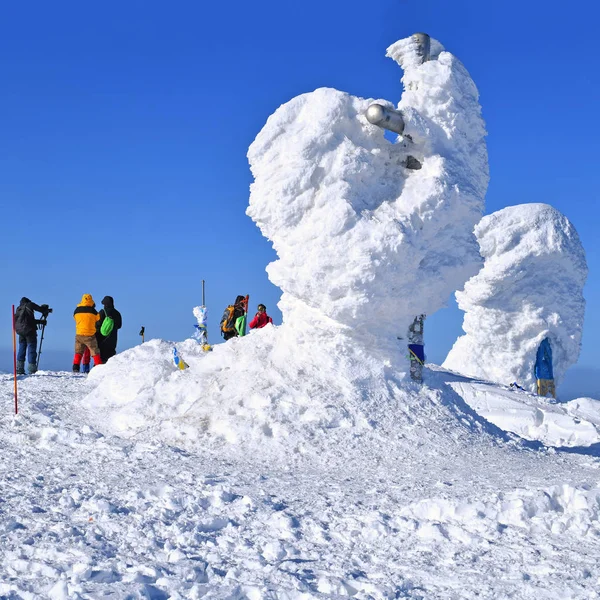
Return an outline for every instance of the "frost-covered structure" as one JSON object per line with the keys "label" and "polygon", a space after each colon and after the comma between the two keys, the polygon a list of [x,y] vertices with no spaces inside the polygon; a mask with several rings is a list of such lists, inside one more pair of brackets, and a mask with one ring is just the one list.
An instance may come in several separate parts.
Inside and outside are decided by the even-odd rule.
{"label": "frost-covered structure", "polygon": [[577,361],[580,350],[585,304],[582,292],[587,276],[585,254],[576,230],[566,217],[551,206],[537,203],[508,207],[483,218],[475,230],[485,262],[481,271],[467,282],[463,291],[456,294],[459,307],[465,312],[463,327],[466,334],[458,339],[449,353],[443,366],[464,374],[506,384],[515,382],[533,392],[536,388],[534,370],[537,350],[544,339],[549,338],[553,355],[554,378],[558,386],[567,368]]}
{"label": "frost-covered structure", "polygon": [[[272,242],[279,258],[266,269],[272,282],[283,290],[280,306],[286,326],[303,328],[317,319],[328,327],[333,323],[344,326],[364,340],[374,335],[379,346],[405,332],[416,314],[434,312],[443,306],[449,295],[480,269],[480,259],[472,229],[481,217],[488,180],[487,154],[477,89],[462,64],[433,39],[431,59],[423,64],[414,40],[409,38],[389,46],[387,54],[404,69],[404,93],[399,106],[406,125],[403,138],[394,144],[385,139],[383,130],[369,123],[363,114],[372,102],[327,87],[296,97],[274,112],[247,152],[254,177],[247,213]],[[410,170],[404,166],[409,154],[423,164],[421,170]],[[389,102],[378,100],[381,105],[392,106]]]}
{"label": "frost-covered structure", "polygon": [[[202,352],[194,339],[177,344],[177,350],[190,368],[175,372],[170,344],[156,340],[142,345],[143,362],[136,359],[124,383],[119,356],[91,374],[90,383],[97,385],[84,404],[123,435],[148,430],[148,421],[160,423],[155,432],[160,438],[204,445],[274,440],[301,452],[309,429],[371,428],[379,412],[410,411],[400,386],[408,371],[406,339],[400,340],[417,314],[434,312],[482,266],[473,227],[481,218],[488,177],[485,131],[475,85],[460,62],[433,40],[431,59],[423,64],[417,43],[411,38],[394,43],[387,52],[404,70],[405,91],[399,105],[405,124],[404,137],[392,144],[364,115],[371,102],[333,89],[321,89],[295,98],[275,111],[252,144],[248,154],[254,178],[248,212],[277,251],[278,260],[267,267],[270,279],[282,289],[283,325],[265,327]],[[408,168],[407,156],[412,156],[422,167],[417,170]]]}

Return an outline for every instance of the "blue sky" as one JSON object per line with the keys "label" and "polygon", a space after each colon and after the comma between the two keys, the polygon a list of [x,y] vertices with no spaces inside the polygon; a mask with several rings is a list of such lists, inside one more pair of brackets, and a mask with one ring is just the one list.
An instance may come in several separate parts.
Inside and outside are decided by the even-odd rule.
{"label": "blue sky", "polygon": [[[588,304],[580,366],[597,367],[599,357],[600,243],[596,230],[600,211],[598,153],[600,87],[594,38],[600,10],[592,1],[577,4],[576,10],[554,1],[509,2],[384,0],[370,5],[363,0],[230,2],[226,3],[126,1],[45,3],[4,3],[0,20],[1,133],[0,138],[0,192],[4,215],[0,245],[2,255],[0,303],[6,317],[0,320],[1,369],[10,361],[10,306],[24,295],[54,307],[44,343],[48,350],[71,350],[74,333],[72,313],[82,294],[112,295],[125,321],[118,348],[123,349],[139,342],[138,330],[144,324],[149,337],[180,340],[193,331],[192,307],[200,303],[201,280],[205,279],[211,338],[216,341],[221,310],[240,293],[250,293],[251,306],[264,302],[277,323],[279,290],[269,283],[264,268],[275,257],[271,247],[245,213],[251,179],[245,152],[269,115],[281,104],[299,94],[327,85],[359,96],[399,100],[401,71],[384,53],[389,44],[418,30],[430,33],[463,61],[479,88],[487,127],[491,177],[485,212],[524,202],[547,202],[562,212],[575,224],[586,250],[590,272],[585,294]],[[427,355],[440,363],[461,329],[462,316],[451,306],[428,320]]]}

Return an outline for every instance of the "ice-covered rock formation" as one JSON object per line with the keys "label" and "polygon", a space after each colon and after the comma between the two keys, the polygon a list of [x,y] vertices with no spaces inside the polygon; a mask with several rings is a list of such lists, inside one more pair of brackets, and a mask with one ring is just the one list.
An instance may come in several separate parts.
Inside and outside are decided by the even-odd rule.
{"label": "ice-covered rock formation", "polygon": [[577,361],[580,350],[585,304],[582,292],[587,276],[585,253],[575,229],[566,217],[551,206],[537,203],[508,207],[483,218],[475,229],[485,263],[481,271],[466,283],[464,291],[456,293],[459,307],[465,312],[463,327],[466,334],[458,339],[449,353],[443,366],[464,374],[506,384],[515,382],[531,391],[536,391],[534,369],[537,350],[543,339],[549,338],[553,354],[554,379],[558,385],[568,367]]}
{"label": "ice-covered rock formation", "polygon": [[[327,87],[294,98],[274,112],[247,152],[254,178],[247,212],[274,246],[279,258],[267,267],[270,280],[284,291],[280,305],[285,326],[305,328],[307,322],[322,321],[325,330],[336,325],[358,334],[363,342],[374,335],[379,346],[405,332],[415,314],[432,313],[443,306],[449,295],[480,269],[480,259],[472,229],[481,217],[488,180],[487,154],[477,89],[462,64],[433,40],[431,60],[422,64],[415,41],[411,37],[389,46],[388,53],[404,70],[404,93],[399,106],[406,125],[403,138],[391,144],[378,127],[371,125],[363,115],[373,100],[362,99]],[[423,165],[418,171],[405,167],[409,153]],[[391,102],[377,101],[391,108]]]}

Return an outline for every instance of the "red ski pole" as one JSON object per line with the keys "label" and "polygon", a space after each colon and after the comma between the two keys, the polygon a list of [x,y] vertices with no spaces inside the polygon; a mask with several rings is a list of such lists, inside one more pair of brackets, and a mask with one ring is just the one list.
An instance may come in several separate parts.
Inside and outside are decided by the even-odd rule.
{"label": "red ski pole", "polygon": [[13,345],[14,379],[14,398],[15,414],[18,414],[18,402],[17,379],[17,358],[16,341],[15,318],[15,308],[12,304],[12,323]]}

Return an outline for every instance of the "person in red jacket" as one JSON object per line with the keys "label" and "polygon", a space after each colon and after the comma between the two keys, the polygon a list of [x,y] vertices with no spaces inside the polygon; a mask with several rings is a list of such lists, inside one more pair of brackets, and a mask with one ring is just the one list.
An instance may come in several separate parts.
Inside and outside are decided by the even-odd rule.
{"label": "person in red jacket", "polygon": [[259,304],[257,308],[258,311],[255,316],[252,320],[249,325],[250,329],[261,328],[269,323],[273,323],[272,318],[268,316],[266,312],[266,308],[264,304]]}

